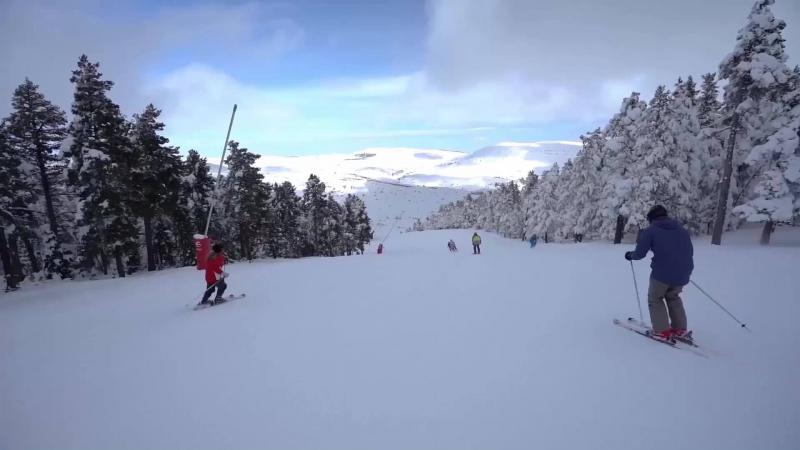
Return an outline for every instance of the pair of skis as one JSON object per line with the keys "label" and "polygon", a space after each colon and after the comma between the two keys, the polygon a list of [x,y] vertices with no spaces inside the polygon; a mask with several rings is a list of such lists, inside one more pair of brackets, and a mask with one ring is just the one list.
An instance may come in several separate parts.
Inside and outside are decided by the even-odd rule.
{"label": "pair of skis", "polygon": [[651,328],[647,325],[633,318],[629,318],[626,320],[614,319],[613,322],[616,325],[650,339],[677,349],[688,351],[702,357],[709,358],[708,354],[702,351],[699,345],[688,339],[674,338],[670,340],[665,340],[654,336]]}
{"label": "pair of skis", "polygon": [[193,308],[195,311],[205,309],[216,306],[236,300],[240,299],[245,298],[246,294],[230,294],[221,298],[225,301],[218,303],[211,303],[211,301],[206,303],[202,303],[198,304]]}

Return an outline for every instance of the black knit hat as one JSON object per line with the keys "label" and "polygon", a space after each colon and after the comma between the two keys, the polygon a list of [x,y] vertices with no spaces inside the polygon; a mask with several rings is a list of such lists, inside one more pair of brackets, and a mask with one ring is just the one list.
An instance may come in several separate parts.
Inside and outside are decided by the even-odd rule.
{"label": "black knit hat", "polygon": [[650,209],[650,210],[647,214],[647,220],[651,222],[657,218],[664,217],[668,215],[667,211],[665,207],[661,205],[656,205]]}
{"label": "black knit hat", "polygon": [[222,244],[221,244],[218,243],[213,245],[212,249],[215,253],[219,253],[222,252],[223,248]]}

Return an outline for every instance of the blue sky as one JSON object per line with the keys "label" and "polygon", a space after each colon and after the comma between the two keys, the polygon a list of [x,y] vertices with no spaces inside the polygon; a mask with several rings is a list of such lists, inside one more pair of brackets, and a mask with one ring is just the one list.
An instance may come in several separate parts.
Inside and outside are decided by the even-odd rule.
{"label": "blue sky", "polygon": [[[0,56],[5,63],[0,75],[0,91],[8,95],[27,76],[39,84],[46,95],[68,110],[72,92],[68,79],[80,53],[86,53],[116,85],[111,94],[128,115],[139,111],[150,101],[162,109],[168,137],[184,150],[195,148],[212,157],[220,150],[232,103],[240,104],[233,137],[256,152],[288,155],[356,151],[370,146],[437,148],[469,151],[501,141],[577,140],[582,133],[603,125],[618,108],[622,97],[637,89],[647,98],[659,83],[673,84],[678,76],[711,72],[733,47],[736,34],[752,5],[752,0],[608,0],[578,0],[555,2],[540,0],[385,0],[207,1],[0,0]],[[775,14],[787,22],[787,50],[791,56],[800,51],[800,1],[776,0]],[[0,113],[6,114],[10,102],[0,103]]]}

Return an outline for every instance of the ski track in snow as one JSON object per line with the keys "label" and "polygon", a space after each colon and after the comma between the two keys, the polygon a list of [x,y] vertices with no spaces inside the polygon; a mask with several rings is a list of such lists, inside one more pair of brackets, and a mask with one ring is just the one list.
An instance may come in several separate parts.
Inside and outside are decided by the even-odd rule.
{"label": "ski track in snow", "polygon": [[[690,285],[683,296],[696,340],[715,355],[705,359],[655,343],[613,325],[611,319],[638,315],[629,267],[621,254],[630,247],[602,243],[529,245],[483,233],[482,256],[469,253],[471,229],[395,234],[386,241],[386,254],[330,258],[265,261],[229,265],[229,293],[247,292],[248,298],[200,312],[190,310],[203,288],[203,274],[191,268],[143,274],[120,280],[47,283],[0,296],[0,449],[529,449],[797,449],[800,442],[800,351],[797,334],[800,253],[797,246],[711,245],[697,240],[695,280],[750,326],[752,334],[742,330]],[[644,262],[635,265],[643,301],[649,272]],[[449,254],[445,242],[452,236],[461,252]]]}

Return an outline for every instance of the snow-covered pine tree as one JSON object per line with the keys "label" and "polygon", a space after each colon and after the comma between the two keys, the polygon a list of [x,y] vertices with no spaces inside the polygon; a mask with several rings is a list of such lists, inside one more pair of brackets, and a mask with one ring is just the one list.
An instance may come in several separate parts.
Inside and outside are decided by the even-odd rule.
{"label": "snow-covered pine tree", "polygon": [[602,238],[613,238],[615,243],[621,243],[627,218],[632,212],[628,204],[633,194],[634,176],[631,171],[636,159],[635,146],[638,129],[641,124],[643,114],[646,110],[647,104],[639,99],[639,93],[633,92],[630,97],[624,99],[619,113],[614,116],[603,132],[606,138],[603,150],[603,169],[602,176],[604,180],[598,214],[600,233]]}
{"label": "snow-covered pine tree", "polygon": [[154,271],[163,264],[174,264],[174,250],[176,246],[172,231],[174,227],[170,220],[178,207],[181,179],[181,168],[182,164],[177,148],[168,146],[169,140],[160,134],[165,126],[158,120],[161,112],[150,103],[140,115],[135,115],[131,132],[132,156],[130,187],[131,209],[142,221],[144,229],[145,247],[147,258],[147,271]]}
{"label": "snow-covered pine tree", "polygon": [[[723,177],[717,209],[712,243],[719,244],[724,226],[729,216],[728,203],[735,207],[762,193],[767,179],[777,180],[766,159],[750,156],[753,148],[761,148],[782,126],[780,117],[787,112],[784,103],[785,87],[790,82],[791,72],[785,64],[787,59],[782,32],[786,23],[775,18],[770,7],[775,0],[759,0],[754,5],[743,28],[738,32],[735,49],[720,62],[719,77],[727,81],[724,90],[724,108],[727,124],[730,128],[723,168]],[[745,213],[754,209],[746,209],[743,213],[751,218],[765,221],[765,234],[774,226],[769,214]],[[732,176],[735,167],[737,176]]]}
{"label": "snow-covered pine tree", "polygon": [[279,256],[294,258],[300,256],[302,244],[300,230],[300,223],[302,216],[302,211],[300,202],[300,198],[296,195],[295,187],[290,182],[286,181],[280,185],[276,184],[273,188],[272,206],[275,216],[276,230],[278,242]]}
{"label": "snow-covered pine tree", "polygon": [[303,214],[301,225],[303,240],[303,245],[302,256],[308,256],[319,255],[324,251],[325,247],[322,232],[323,223],[328,212],[328,209],[325,183],[320,181],[318,176],[311,174],[307,180],[301,203]]}
{"label": "snow-covered pine tree", "polygon": [[557,206],[557,193],[559,173],[559,168],[558,164],[554,164],[551,169],[543,173],[539,180],[537,186],[529,200],[531,213],[526,224],[526,231],[525,235],[529,237],[535,234],[546,243],[553,239],[552,233],[558,227]]}
{"label": "snow-covered pine tree", "polygon": [[345,213],[345,234],[346,250],[348,255],[353,251],[357,250],[360,254],[364,254],[365,245],[371,241],[372,237],[372,232],[369,218],[366,211],[366,207],[362,199],[352,194],[348,194],[345,199],[344,205]]}
{"label": "snow-covered pine tree", "polygon": [[574,194],[570,189],[573,188],[576,176],[575,171],[575,166],[571,158],[561,168],[556,185],[555,217],[558,218],[555,228],[554,237],[559,240],[574,239],[575,206],[576,202]]}
{"label": "snow-covered pine tree", "polygon": [[530,170],[524,179],[521,180],[521,205],[522,225],[523,227],[521,239],[529,239],[526,233],[527,223],[529,218],[532,213],[530,198],[531,198],[539,180],[538,175],[532,170]]}
{"label": "snow-covered pine tree", "polygon": [[321,224],[320,237],[322,246],[321,253],[326,256],[338,256],[345,253],[344,242],[344,221],[345,213],[343,208],[338,203],[333,196],[333,194],[329,193],[326,200]]}
{"label": "snow-covered pine tree", "polygon": [[506,183],[502,183],[494,193],[495,210],[497,211],[498,221],[497,229],[493,230],[506,237],[513,238],[521,238],[524,234],[524,213],[522,205],[522,196],[518,184],[513,180]]}
{"label": "snow-covered pine tree", "polygon": [[701,127],[706,128],[715,128],[719,126],[721,118],[721,104],[719,101],[719,94],[716,77],[716,72],[703,74],[703,79],[700,96],[698,100],[698,117]]}
{"label": "snow-covered pine tree", "polygon": [[694,192],[699,182],[701,167],[697,158],[692,157],[698,148],[697,135],[699,131],[699,123],[692,113],[691,100],[687,97],[682,81],[679,81],[674,99],[664,86],[659,86],[642,118],[635,150],[637,156],[632,171],[635,182],[629,207],[628,231],[645,228],[647,224],[645,214],[655,204],[664,205],[672,215],[693,230],[693,207],[690,202],[696,197]]}
{"label": "snow-covered pine tree", "polygon": [[573,197],[571,216],[564,221],[572,227],[571,232],[579,236],[597,237],[599,226],[596,222],[597,212],[597,204],[601,201],[599,197],[603,186],[601,175],[603,171],[602,149],[605,143],[605,137],[599,128],[592,132],[581,136],[582,147],[575,159],[574,166],[574,173],[571,184],[565,188],[565,192],[570,192]]}
{"label": "snow-covered pine tree", "polygon": [[63,163],[57,152],[67,133],[65,113],[45,98],[39,91],[39,86],[27,79],[14,92],[12,103],[13,112],[8,119],[8,141],[23,162],[24,171],[31,180],[32,203],[26,205],[31,212],[32,223],[38,242],[44,244],[43,253],[45,275],[48,279],[54,274],[64,278],[71,277],[71,258],[62,245],[68,235],[60,220],[61,215],[57,209],[61,202],[56,202],[54,185],[63,184]]}
{"label": "snow-covered pine tree", "polygon": [[6,291],[16,289],[18,283],[24,279],[23,270],[16,255],[17,249],[12,247],[11,237],[18,229],[23,227],[27,217],[27,209],[26,205],[32,201],[30,180],[21,168],[23,161],[19,154],[13,150],[9,142],[7,128],[5,121],[0,121],[0,258],[6,283]]}
{"label": "snow-covered pine tree", "polygon": [[[214,191],[215,182],[210,173],[209,167],[205,158],[201,157],[197,151],[190,149],[182,164],[180,181],[181,185],[180,189],[179,204],[172,218],[176,228],[177,240],[176,244],[183,265],[193,265],[195,256],[193,241],[193,235],[204,232],[211,197]],[[214,229],[218,229],[214,220]]]}
{"label": "snow-covered pine tree", "polygon": [[254,164],[260,156],[250,152],[245,148],[240,148],[238,142],[230,140],[228,154],[225,163],[228,168],[228,174],[223,181],[219,194],[222,199],[222,208],[220,216],[220,231],[228,233],[220,240],[236,242],[239,247],[231,249],[231,257],[251,260],[261,255],[259,246],[264,240],[262,225],[264,215],[268,210],[269,193],[267,184],[263,183],[263,176]]}
{"label": "snow-covered pine tree", "polygon": [[698,100],[697,115],[701,130],[699,138],[701,147],[706,151],[708,158],[707,165],[699,185],[700,195],[697,200],[695,214],[697,215],[696,220],[702,225],[701,232],[706,233],[711,233],[714,219],[715,209],[717,203],[722,163],[723,150],[721,105],[719,101],[719,95],[715,73],[708,73],[703,76],[700,96]]}
{"label": "snow-covered pine tree", "polygon": [[132,154],[128,133],[129,125],[120,112],[119,107],[106,96],[114,82],[102,79],[102,74],[98,71],[99,63],[92,63],[82,54],[70,80],[75,86],[74,100],[72,106],[73,120],[70,126],[71,144],[65,155],[70,158],[69,181],[77,190],[80,209],[77,218],[77,236],[80,241],[79,253],[84,271],[92,271],[96,266],[106,275],[112,258],[114,258],[118,276],[123,277],[126,272],[124,257],[128,257],[129,266],[133,269],[138,265],[138,229],[128,201],[131,158]]}
{"label": "snow-covered pine tree", "polygon": [[699,118],[699,100],[690,75],[684,87],[678,84],[671,100],[668,117],[668,126],[673,136],[677,161],[675,167],[685,167],[688,172],[677,176],[685,184],[678,195],[681,202],[678,206],[680,212],[674,216],[683,219],[686,227],[693,233],[700,234],[708,231],[708,215],[713,209],[713,195],[710,194],[718,180],[716,176],[717,170],[712,157],[712,148],[703,133]]}
{"label": "snow-covered pine tree", "polygon": [[794,224],[800,216],[800,75],[795,67],[788,82],[781,88],[784,92],[781,103],[784,109],[773,121],[771,126],[777,130],[768,137],[764,143],[754,146],[746,160],[748,164],[761,166],[762,170],[752,192],[743,204],[734,208],[734,212],[751,222],[765,222],[760,242],[765,245],[769,243],[773,231],[777,224]]}

